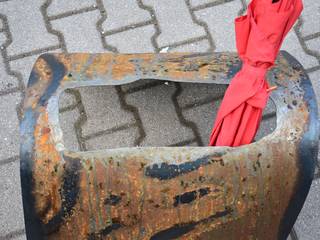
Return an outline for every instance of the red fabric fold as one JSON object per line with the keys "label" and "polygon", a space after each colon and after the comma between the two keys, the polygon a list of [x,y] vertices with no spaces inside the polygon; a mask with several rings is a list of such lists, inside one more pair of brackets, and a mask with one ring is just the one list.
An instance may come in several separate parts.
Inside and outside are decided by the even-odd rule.
{"label": "red fabric fold", "polygon": [[266,105],[269,97],[268,84],[265,78],[267,70],[273,65],[283,41],[285,37],[301,13],[303,6],[301,0],[281,0],[276,3],[272,3],[272,0],[254,0],[248,5],[247,15],[236,18],[235,23],[236,43],[238,54],[243,63],[241,70],[235,76],[231,81],[220,107],[211,133],[209,146],[239,146],[245,144],[251,143],[258,129],[262,116],[262,112]]}

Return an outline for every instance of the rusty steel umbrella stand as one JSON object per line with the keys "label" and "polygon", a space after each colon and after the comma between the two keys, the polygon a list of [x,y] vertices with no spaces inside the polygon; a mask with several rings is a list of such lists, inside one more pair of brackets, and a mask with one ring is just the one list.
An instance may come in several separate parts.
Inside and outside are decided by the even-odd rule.
{"label": "rusty steel umbrella stand", "polygon": [[31,73],[24,103],[24,114],[21,126],[21,177],[26,233],[28,239],[172,239],[266,239],[286,239],[302,207],[312,182],[317,155],[318,141],[317,105],[311,83],[301,65],[286,52],[281,52],[276,66],[267,77],[270,83],[279,87],[270,95],[277,107],[277,126],[274,132],[254,143],[236,148],[228,147],[142,147],[110,149],[91,152],[74,152],[65,148],[58,118],[58,98],[60,93],[68,88],[96,85],[119,85],[143,79],[155,79],[171,81],[227,84],[241,66],[236,54],[226,53],[182,54],[45,54],[38,58]]}

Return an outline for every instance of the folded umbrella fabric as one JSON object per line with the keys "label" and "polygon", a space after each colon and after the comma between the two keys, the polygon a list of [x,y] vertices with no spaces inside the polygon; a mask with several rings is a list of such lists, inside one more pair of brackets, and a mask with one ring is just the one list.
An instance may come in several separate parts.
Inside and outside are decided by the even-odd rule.
{"label": "folded umbrella fabric", "polygon": [[292,27],[303,9],[302,0],[254,0],[248,5],[247,15],[236,18],[235,23],[236,43],[238,54],[242,62],[242,68],[231,81],[220,107],[211,133],[209,146],[238,146],[251,143],[255,136],[260,124],[263,110],[267,103],[270,93],[268,84],[265,77],[269,68],[273,66],[283,41],[285,37]]}

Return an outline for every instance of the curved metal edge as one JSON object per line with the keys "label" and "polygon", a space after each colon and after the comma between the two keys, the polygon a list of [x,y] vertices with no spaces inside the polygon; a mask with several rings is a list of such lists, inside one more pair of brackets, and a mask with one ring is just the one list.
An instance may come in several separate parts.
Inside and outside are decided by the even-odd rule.
{"label": "curved metal edge", "polygon": [[318,152],[318,139],[319,133],[318,110],[316,98],[311,82],[302,65],[291,55],[285,51],[281,51],[281,53],[289,63],[292,66],[297,69],[301,69],[303,72],[300,79],[300,85],[304,92],[303,98],[309,111],[308,129],[304,133],[298,149],[299,163],[299,177],[296,183],[296,195],[292,197],[288,207],[280,225],[278,237],[279,240],[286,240],[290,233],[301,210],[308,194],[314,175]]}
{"label": "curved metal edge", "polygon": [[[45,232],[39,218],[36,213],[35,206],[35,200],[32,193],[33,191],[34,182],[32,170],[33,169],[34,139],[34,132],[37,120],[40,114],[33,109],[29,108],[24,110],[24,115],[20,125],[20,136],[21,140],[20,147],[20,177],[22,192],[22,198],[24,214],[25,227],[27,239],[38,240],[44,239]],[[63,64],[59,63],[51,54],[42,54],[38,59],[43,58],[57,73],[53,75],[53,79],[45,91],[40,98],[38,105],[45,106],[50,98],[56,91],[60,84],[61,80],[66,73]],[[34,66],[28,82],[28,88],[38,81],[38,77],[34,70]]]}

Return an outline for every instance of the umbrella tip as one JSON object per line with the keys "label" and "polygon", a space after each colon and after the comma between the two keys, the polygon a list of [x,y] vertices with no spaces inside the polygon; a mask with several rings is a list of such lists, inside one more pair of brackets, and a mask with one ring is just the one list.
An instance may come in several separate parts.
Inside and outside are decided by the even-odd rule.
{"label": "umbrella tip", "polygon": [[277,86],[273,86],[269,88],[268,87],[267,92],[270,92],[277,89]]}

